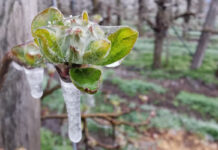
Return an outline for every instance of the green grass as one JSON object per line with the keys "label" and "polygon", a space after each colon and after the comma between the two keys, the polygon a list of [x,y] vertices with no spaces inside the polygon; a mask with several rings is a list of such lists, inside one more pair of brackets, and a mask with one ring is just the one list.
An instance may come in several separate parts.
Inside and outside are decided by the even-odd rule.
{"label": "green grass", "polygon": [[69,138],[64,138],[58,135],[53,134],[50,130],[43,128],[42,127],[40,131],[41,141],[41,149],[44,150],[72,150],[71,142],[67,139]]}
{"label": "green grass", "polygon": [[154,91],[154,92],[162,94],[166,92],[166,89],[164,88],[160,85],[154,83],[143,81],[145,80],[131,79],[122,79],[122,78],[117,76],[113,70],[109,69],[108,69],[104,71],[103,81],[109,81],[113,84],[119,87],[120,90],[126,94],[130,96],[134,96],[138,94],[145,94],[149,92],[150,91]]}
{"label": "green grass", "polygon": [[[212,139],[217,140],[218,140],[218,124],[213,121],[205,121],[199,120],[195,118],[186,116],[185,114],[180,114],[176,113],[164,108],[157,108],[153,106],[146,105],[142,105],[141,108],[142,109],[146,111],[150,111],[155,110],[156,112],[156,117],[151,120],[150,128],[151,127],[153,127],[161,129],[178,129],[176,130],[184,129],[187,131],[198,134],[204,136],[210,136]],[[140,113],[144,116],[146,115],[144,114]]]}
{"label": "green grass", "polygon": [[116,77],[112,79],[111,82],[119,87],[121,91],[130,96],[135,96],[137,94],[145,94],[149,91],[154,91],[158,93],[162,94],[166,92],[166,89],[159,85],[153,83],[135,79],[129,80],[122,79],[118,77]]}
{"label": "green grass", "polygon": [[[136,71],[140,71],[142,75],[148,77],[152,78],[167,79],[177,79],[183,77],[189,77],[194,79],[203,81],[206,83],[218,83],[218,81],[215,76],[215,71],[217,68],[218,60],[218,56],[217,58],[218,53],[217,51],[218,47],[211,42],[206,52],[204,60],[202,65],[199,69],[195,70],[190,70],[190,65],[192,58],[188,53],[186,49],[183,46],[180,41],[176,40],[172,40],[169,48],[170,54],[170,56],[167,64],[166,59],[166,55],[165,51],[163,52],[162,61],[162,68],[158,70],[152,70],[151,67],[153,60],[153,39],[141,38],[137,41],[137,42],[134,48],[134,49],[128,57],[124,60],[122,64],[134,70],[135,69]],[[197,43],[192,42],[188,42],[188,45],[192,52],[194,52]]]}
{"label": "green grass", "polygon": [[61,113],[63,112],[64,104],[64,100],[62,95],[62,91],[63,90],[59,89],[57,90],[51,94],[45,97],[42,102],[43,106],[47,106],[51,111],[54,111],[60,114]]}
{"label": "green grass", "polygon": [[216,98],[209,97],[199,94],[190,93],[186,92],[183,91],[178,94],[176,98],[181,104],[186,106],[187,107],[200,113],[206,118],[208,115],[217,121],[218,121],[218,110],[217,112],[218,106],[218,97]]}
{"label": "green grass", "polygon": [[[212,121],[207,121],[199,120],[193,117],[188,116],[185,114],[180,114],[172,111],[165,108],[161,108],[150,105],[145,104],[140,106],[141,111],[139,112],[133,112],[120,117],[121,120],[127,120],[131,122],[139,123],[145,120],[148,116],[150,111],[155,110],[156,112],[156,117],[151,120],[151,125],[150,123],[149,127],[154,127],[160,129],[177,129],[179,130],[184,129],[187,131],[204,136],[209,136],[213,138],[214,140],[218,140],[218,125],[215,121],[211,120]],[[114,111],[113,107],[104,100],[104,98],[103,94],[99,92],[95,95],[96,101],[96,107],[92,107],[92,112],[112,112]],[[135,107],[137,104],[134,102],[127,101],[123,99],[116,95],[110,95],[107,99],[107,101],[116,101],[121,105],[125,103],[130,107]],[[125,126],[121,128],[126,131],[130,137],[137,137],[137,133],[135,131],[132,127]],[[111,133],[109,128],[105,133],[106,134],[107,134]],[[93,131],[98,130],[96,129],[100,127],[94,127]],[[105,107],[107,107],[106,110],[108,111],[104,111]],[[145,126],[144,130],[148,129]],[[93,123],[91,127],[89,128],[93,127]]]}

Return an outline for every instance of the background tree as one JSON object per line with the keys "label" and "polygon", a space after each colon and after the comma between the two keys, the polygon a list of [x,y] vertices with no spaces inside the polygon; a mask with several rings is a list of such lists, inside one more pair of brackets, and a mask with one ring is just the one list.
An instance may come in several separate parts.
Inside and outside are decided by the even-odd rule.
{"label": "background tree", "polygon": [[[38,150],[40,149],[40,102],[36,100],[31,97],[29,87],[27,83],[26,79],[23,73],[16,70],[10,67],[6,78],[2,88],[0,90],[0,119],[1,117],[0,126],[0,149],[4,147],[4,150],[14,150],[19,147],[24,147],[25,149]],[[24,42],[31,39],[30,27],[32,19],[37,13],[37,0],[8,0],[6,1],[0,1],[0,17],[0,29],[1,33],[0,38],[0,54],[1,61],[5,53],[13,46]]]}
{"label": "background tree", "polygon": [[[192,16],[188,15],[186,16],[184,16],[183,20],[184,18],[183,32],[183,38],[187,38],[187,33],[189,29],[190,17]],[[186,0],[187,5],[186,6],[186,12],[191,12],[192,0]]]}
{"label": "background tree", "polygon": [[145,0],[138,0],[138,21],[137,26],[140,36],[143,35],[143,23],[145,19],[145,14],[146,16],[147,9],[146,5]]}
{"label": "background tree", "polygon": [[205,22],[203,26],[203,30],[204,29],[201,34],[197,47],[196,51],[193,58],[191,66],[192,69],[196,69],[200,67],[202,63],[204,57],[205,51],[209,42],[211,34],[212,33],[206,30],[208,29],[210,30],[214,28],[216,18],[218,11],[218,0],[212,0],[210,4],[210,8],[209,8]]}
{"label": "background tree", "polygon": [[155,41],[153,61],[153,68],[156,69],[161,67],[161,59],[163,48],[164,40],[166,37],[170,24],[171,19],[170,16],[170,11],[168,10],[167,3],[171,2],[170,1],[164,0],[157,0],[155,1],[158,8],[157,13],[155,19],[155,25],[151,24],[153,23],[148,22],[152,28],[154,32],[155,36]]}
{"label": "background tree", "polygon": [[116,12],[117,16],[117,20],[116,24],[119,25],[121,25],[121,18],[122,20],[121,14],[121,10],[120,12],[121,8],[121,0],[116,0],[116,6],[117,4],[116,8],[117,6]]}

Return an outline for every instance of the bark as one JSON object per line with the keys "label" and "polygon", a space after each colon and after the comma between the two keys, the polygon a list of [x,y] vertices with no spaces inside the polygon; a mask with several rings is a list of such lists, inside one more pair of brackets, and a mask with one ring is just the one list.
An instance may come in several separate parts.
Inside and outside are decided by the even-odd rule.
{"label": "bark", "polygon": [[38,0],[38,10],[41,11],[49,7],[53,6],[53,0]]}
{"label": "bark", "polygon": [[[185,17],[184,15],[184,19],[183,32],[183,38],[187,39],[185,38],[187,38],[187,34],[189,29],[189,24],[191,16],[190,15],[186,15]],[[190,13],[191,11],[192,0],[186,0],[187,4],[186,11],[186,13]]]}
{"label": "bark", "polygon": [[94,14],[99,14],[99,10],[100,6],[99,0],[92,0],[93,9],[92,12]]}
{"label": "bark", "polygon": [[164,40],[166,37],[166,31],[162,31],[160,32],[156,32],[155,35],[155,41],[154,45],[155,43],[154,52],[153,65],[153,69],[156,69],[161,67],[162,53],[163,50]]}
{"label": "bark", "polygon": [[169,1],[163,0],[157,0],[156,2],[158,7],[158,11],[156,15],[156,25],[154,30],[155,34],[155,45],[154,49],[153,64],[153,69],[157,69],[161,67],[161,59],[163,48],[164,40],[166,37],[170,24],[170,19],[171,21],[170,15],[170,11],[167,9],[166,4]]}
{"label": "bark", "polygon": [[103,21],[102,24],[105,25],[110,25],[111,23],[111,6],[109,6],[111,5],[107,6],[106,10],[107,8],[106,12],[107,16]]}
{"label": "bark", "polygon": [[[210,39],[211,33],[211,32],[202,31],[200,38],[198,42],[197,48],[192,61],[191,68],[192,69],[196,69],[200,67],[202,63],[205,53],[206,49]],[[218,0],[212,0],[207,15],[205,22],[203,26],[204,29],[208,29],[206,28],[213,29],[214,27],[216,18],[218,11]]]}
{"label": "bark", "polygon": [[117,25],[121,25],[121,1],[120,0],[116,0],[117,8]]}
{"label": "bark", "polygon": [[54,6],[56,3],[56,7],[66,16],[71,15],[77,15],[74,8],[75,8],[75,1],[77,0],[38,0],[38,10],[41,11],[42,11],[47,8],[50,7]]}
{"label": "bark", "polygon": [[198,14],[203,14],[204,13],[205,5],[205,0],[199,0],[198,5]]}
{"label": "bark", "polygon": [[147,9],[145,5],[145,0],[138,0],[138,21],[137,26],[139,33],[140,36],[143,35],[143,22],[145,19],[145,17]]}
{"label": "bark", "polygon": [[[10,67],[3,86],[0,90],[0,149],[2,148],[5,150],[15,150],[16,148],[23,147],[29,150],[40,150],[40,101],[33,99],[30,95],[30,91],[23,73],[16,70]],[[1,55],[0,58],[1,60],[8,49],[9,51],[11,47],[24,42],[28,40],[32,39],[30,26],[33,18],[37,13],[37,0],[0,0],[0,33],[1,31],[0,40],[0,51]]]}

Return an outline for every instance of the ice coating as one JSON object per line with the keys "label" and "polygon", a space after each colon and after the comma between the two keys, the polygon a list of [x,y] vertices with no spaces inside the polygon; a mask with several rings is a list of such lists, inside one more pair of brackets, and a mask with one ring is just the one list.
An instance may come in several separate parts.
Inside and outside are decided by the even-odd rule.
{"label": "ice coating", "polygon": [[117,67],[121,64],[122,60],[120,60],[118,61],[108,65],[106,65],[106,67],[111,68]]}
{"label": "ice coating", "polygon": [[77,143],[81,140],[82,136],[81,121],[80,104],[80,100],[81,94],[79,90],[75,87],[73,83],[69,82],[64,82],[64,81],[60,79],[61,83],[62,91],[66,106],[68,115],[68,133],[69,137],[72,142]]}
{"label": "ice coating", "polygon": [[12,65],[16,70],[21,71],[23,70],[23,67],[18,64],[17,63],[13,61],[12,64]]}
{"label": "ice coating", "polygon": [[42,83],[43,83],[44,70],[43,68],[39,68],[29,69],[24,68],[24,71],[26,75],[27,81],[28,81],[31,92],[32,97],[37,99],[41,97],[43,93]]}
{"label": "ice coating", "polygon": [[[105,32],[105,36],[109,36],[109,35],[114,33],[121,28],[126,27],[127,26],[101,26],[101,29]],[[120,60],[111,64],[105,66],[109,68],[118,67],[121,63],[124,58]]]}
{"label": "ice coating", "polygon": [[124,27],[128,27],[126,26],[100,26],[101,28],[104,32],[106,36],[109,36],[111,34]]}

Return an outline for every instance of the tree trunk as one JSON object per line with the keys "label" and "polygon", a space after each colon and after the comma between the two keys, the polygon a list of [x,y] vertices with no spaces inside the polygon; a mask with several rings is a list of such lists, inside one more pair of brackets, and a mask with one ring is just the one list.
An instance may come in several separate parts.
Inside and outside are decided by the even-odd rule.
{"label": "tree trunk", "polygon": [[93,9],[92,12],[94,14],[98,14],[99,12],[99,4],[100,6],[99,0],[92,0]]}
{"label": "tree trunk", "polygon": [[160,32],[155,32],[155,44],[154,51],[153,64],[153,68],[156,69],[161,67],[161,61],[163,48],[164,42],[165,37],[166,39],[166,35],[164,31]]}
{"label": "tree trunk", "polygon": [[117,12],[116,10],[117,14],[117,24],[118,26],[121,25],[121,13],[120,9],[121,11],[120,4],[121,6],[121,1],[120,0],[116,0],[117,8]]}
{"label": "tree trunk", "polygon": [[[40,150],[40,101],[36,100],[31,97],[29,87],[27,83],[26,79],[23,73],[15,70],[11,66],[6,78],[2,88],[0,90],[0,149],[2,148],[5,150],[14,150],[17,148],[22,147],[28,150]],[[28,40],[32,39],[30,26],[33,18],[37,12],[37,0],[0,0],[0,17],[0,33],[1,31],[0,40],[0,45],[1,59],[6,51],[17,44],[20,44]]]}
{"label": "tree trunk", "polygon": [[[189,35],[187,35],[189,28],[190,17],[192,16],[188,15],[186,16],[184,16],[184,20],[183,31],[183,38],[186,39],[187,39],[187,36]],[[188,12],[189,14],[191,10],[192,0],[186,0],[187,4],[186,9],[187,14]]]}
{"label": "tree trunk", "polygon": [[198,5],[198,13],[200,16],[203,12],[204,14],[205,4],[205,0],[199,0]]}
{"label": "tree trunk", "polygon": [[[192,69],[196,69],[200,67],[202,63],[204,57],[205,51],[209,42],[211,34],[210,32],[202,31],[200,38],[198,42],[197,48],[194,56],[192,61],[191,68]],[[216,16],[218,12],[218,0],[212,0],[210,6],[210,8],[207,14],[207,15],[203,28],[206,29],[213,29],[215,24]]]}
{"label": "tree trunk", "polygon": [[145,1],[143,0],[138,0],[138,21],[137,26],[139,33],[140,36],[144,35],[143,34],[143,21],[144,21],[147,9],[145,5]]}
{"label": "tree trunk", "polygon": [[155,20],[156,18],[156,25],[154,30],[155,34],[155,44],[154,48],[153,63],[153,69],[157,69],[161,67],[161,60],[163,48],[164,40],[166,37],[168,30],[168,29],[170,25],[170,11],[167,9],[166,4],[169,1],[163,0],[157,0],[156,3],[158,7],[158,11]]}

